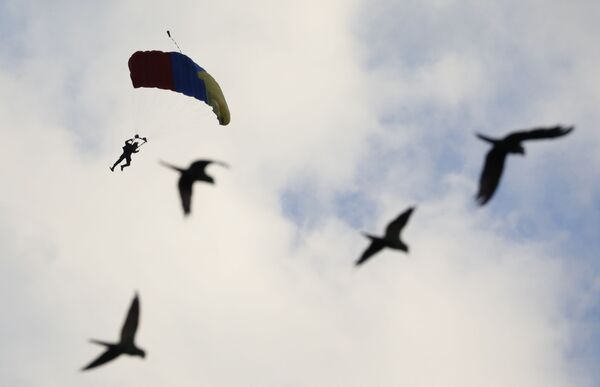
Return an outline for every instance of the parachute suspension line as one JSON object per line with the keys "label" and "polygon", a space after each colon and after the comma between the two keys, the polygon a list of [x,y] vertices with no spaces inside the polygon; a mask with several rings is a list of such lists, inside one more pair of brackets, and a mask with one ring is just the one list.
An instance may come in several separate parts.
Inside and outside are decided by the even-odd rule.
{"label": "parachute suspension line", "polygon": [[171,35],[170,31],[168,30],[166,31],[169,38],[171,39],[178,49],[181,54],[182,52],[176,41],[175,41]]}

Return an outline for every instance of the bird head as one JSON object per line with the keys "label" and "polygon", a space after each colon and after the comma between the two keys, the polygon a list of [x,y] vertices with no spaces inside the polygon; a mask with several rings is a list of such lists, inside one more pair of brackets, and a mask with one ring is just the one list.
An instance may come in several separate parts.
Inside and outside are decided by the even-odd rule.
{"label": "bird head", "polygon": [[517,151],[516,153],[521,155],[524,156],[525,156],[525,150],[523,146],[519,144],[518,149],[517,147]]}

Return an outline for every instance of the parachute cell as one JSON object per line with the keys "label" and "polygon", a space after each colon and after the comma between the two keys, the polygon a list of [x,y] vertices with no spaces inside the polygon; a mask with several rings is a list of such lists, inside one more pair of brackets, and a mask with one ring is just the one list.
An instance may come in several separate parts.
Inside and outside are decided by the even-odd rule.
{"label": "parachute cell", "polygon": [[136,51],[129,59],[130,75],[134,88],[145,87],[150,87],[170,90],[181,93],[205,102],[211,106],[221,125],[227,125],[231,119],[228,107],[220,87],[214,78],[186,55],[176,52],[146,51]]}

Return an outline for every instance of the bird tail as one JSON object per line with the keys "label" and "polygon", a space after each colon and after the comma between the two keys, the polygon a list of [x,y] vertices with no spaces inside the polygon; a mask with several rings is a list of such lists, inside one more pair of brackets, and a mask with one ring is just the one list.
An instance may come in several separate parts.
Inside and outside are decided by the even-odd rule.
{"label": "bird tail", "polygon": [[494,145],[499,141],[486,136],[479,133],[476,133],[476,135],[478,138],[491,144]]}

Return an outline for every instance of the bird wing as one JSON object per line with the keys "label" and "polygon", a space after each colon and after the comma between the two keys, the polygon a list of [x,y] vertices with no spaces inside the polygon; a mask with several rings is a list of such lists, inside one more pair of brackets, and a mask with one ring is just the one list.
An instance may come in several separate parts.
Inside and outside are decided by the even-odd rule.
{"label": "bird wing", "polygon": [[384,248],[385,246],[383,242],[379,240],[372,240],[370,245],[369,246],[363,253],[361,256],[355,263],[356,266],[363,264],[366,261],[372,256]]}
{"label": "bird wing", "polygon": [[189,173],[196,176],[197,175],[201,176],[206,174],[205,173],[205,168],[210,164],[214,162],[211,160],[197,160],[190,164],[189,168],[188,169],[188,173]]}
{"label": "bird wing", "polygon": [[488,153],[486,157],[482,173],[481,174],[479,184],[479,190],[476,196],[476,200],[481,206],[490,200],[498,186],[502,173],[507,152],[494,147]]}
{"label": "bird wing", "polygon": [[190,214],[191,210],[191,204],[193,180],[186,175],[182,175],[178,182],[178,187],[180,195],[182,205],[184,213],[186,216]]}
{"label": "bird wing", "polygon": [[494,139],[482,134],[478,133],[476,133],[476,135],[478,138],[491,144],[493,145],[499,140]]}
{"label": "bird wing", "polygon": [[206,171],[206,167],[211,164],[214,164],[229,168],[228,164],[220,161],[214,160],[197,160],[191,164],[187,172],[196,177],[200,180],[203,180],[203,176],[207,176]]}
{"label": "bird wing", "polygon": [[535,128],[530,130],[514,132],[505,138],[505,140],[512,141],[522,141],[527,140],[542,139],[553,138],[563,136],[571,132],[574,128],[573,126],[569,127],[557,126],[552,127],[542,128]]}
{"label": "bird wing", "polygon": [[169,168],[177,171],[181,173],[184,173],[185,171],[184,169],[177,167],[161,160],[159,160],[160,164]]}
{"label": "bird wing", "polygon": [[136,294],[132,302],[127,315],[121,331],[121,343],[129,343],[133,344],[136,332],[138,327],[140,308],[138,295]]}
{"label": "bird wing", "polygon": [[89,364],[83,368],[82,367],[82,371],[88,370],[96,367],[106,363],[114,359],[120,355],[121,355],[121,351],[114,347],[109,347],[106,351],[102,353],[99,357],[94,360]]}
{"label": "bird wing", "polygon": [[391,222],[390,222],[386,228],[385,237],[387,239],[397,239],[401,230],[402,230],[407,223],[411,215],[415,208],[414,207],[410,207],[402,213],[395,219]]}

